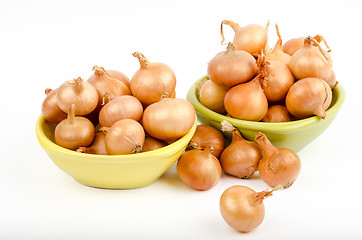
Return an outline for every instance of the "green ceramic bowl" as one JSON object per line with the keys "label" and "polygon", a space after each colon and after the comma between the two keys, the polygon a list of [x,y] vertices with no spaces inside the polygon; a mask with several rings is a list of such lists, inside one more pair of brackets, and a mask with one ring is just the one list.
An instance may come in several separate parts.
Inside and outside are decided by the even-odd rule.
{"label": "green ceramic bowl", "polygon": [[326,112],[327,116],[325,120],[315,116],[301,120],[281,123],[269,123],[241,120],[225,116],[217,113],[207,108],[200,103],[198,99],[198,93],[197,84],[208,76],[204,76],[194,83],[189,90],[187,96],[187,100],[191,102],[195,108],[200,123],[212,126],[218,129],[221,129],[221,121],[226,120],[232,124],[232,125],[240,130],[245,139],[253,141],[257,132],[263,132],[276,147],[284,147],[292,149],[297,152],[302,149],[326,130],[335,118],[343,103],[345,98],[345,90],[339,83],[333,90],[332,103]]}

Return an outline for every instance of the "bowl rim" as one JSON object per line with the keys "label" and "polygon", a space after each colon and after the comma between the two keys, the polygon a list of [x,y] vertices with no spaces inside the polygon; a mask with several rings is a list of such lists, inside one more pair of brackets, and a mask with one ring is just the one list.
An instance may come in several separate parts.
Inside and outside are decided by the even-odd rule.
{"label": "bowl rim", "polygon": [[[226,120],[232,124],[233,126],[247,128],[252,130],[273,132],[280,133],[299,130],[309,126],[312,124],[320,123],[324,120],[317,116],[313,116],[308,118],[293,121],[289,122],[275,123],[258,122],[252,121],[242,120],[226,116],[215,112],[205,107],[198,99],[196,95],[197,88],[197,84],[201,81],[205,79],[209,79],[207,75],[205,75],[198,79],[190,88],[187,94],[187,100],[189,101],[194,105],[195,109],[198,113],[211,118],[215,120],[221,122],[222,120]],[[333,106],[326,111],[327,116],[326,118],[330,117],[338,112],[342,105],[345,99],[345,91],[343,87],[338,83],[338,85],[332,89],[337,97],[335,102]]]}
{"label": "bowl rim", "polygon": [[178,140],[162,148],[151,151],[134,154],[120,155],[99,155],[95,154],[81,153],[61,147],[49,139],[46,135],[43,128],[44,124],[50,124],[44,118],[41,114],[40,114],[36,122],[36,127],[35,129],[38,140],[41,145],[45,150],[60,154],[82,161],[88,161],[105,162],[109,161],[113,163],[114,162],[133,162],[137,159],[137,162],[144,161],[148,161],[150,158],[155,159],[159,159],[159,157],[163,157],[173,155],[175,152],[180,150],[184,147],[186,147],[193,135],[196,130],[197,124],[197,118],[195,115],[195,121],[191,129],[182,137]]}

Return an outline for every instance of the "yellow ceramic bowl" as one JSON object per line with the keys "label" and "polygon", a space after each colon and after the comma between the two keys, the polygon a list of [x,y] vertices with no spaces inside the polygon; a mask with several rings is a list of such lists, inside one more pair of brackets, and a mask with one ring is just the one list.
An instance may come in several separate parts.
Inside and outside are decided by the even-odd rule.
{"label": "yellow ceramic bowl", "polygon": [[40,115],[36,124],[36,132],[39,142],[51,159],[58,167],[71,176],[80,183],[85,185],[99,188],[120,189],[139,188],[151,184],[160,178],[168,169],[181,156],[193,135],[196,129],[197,119],[192,128],[187,134],[177,141],[167,146],[157,150],[143,153],[128,155],[97,155],[81,153],[69,150],[59,146],[54,143],[54,130],[56,125],[46,122],[44,118]]}
{"label": "yellow ceramic bowl", "polygon": [[295,151],[299,151],[326,130],[335,118],[343,103],[345,98],[345,92],[343,87],[339,83],[333,90],[332,102],[328,110],[326,111],[327,115],[326,119],[324,120],[316,116],[301,120],[282,123],[269,123],[249,121],[241,120],[225,116],[217,113],[207,108],[200,103],[198,99],[198,93],[197,84],[208,76],[204,76],[192,85],[187,95],[187,100],[191,102],[195,108],[200,123],[212,126],[218,129],[222,129],[220,123],[223,119],[229,121],[234,127],[238,128],[244,137],[249,140],[253,141],[256,135],[259,131],[264,133],[275,146],[280,147],[285,147],[293,149]]}

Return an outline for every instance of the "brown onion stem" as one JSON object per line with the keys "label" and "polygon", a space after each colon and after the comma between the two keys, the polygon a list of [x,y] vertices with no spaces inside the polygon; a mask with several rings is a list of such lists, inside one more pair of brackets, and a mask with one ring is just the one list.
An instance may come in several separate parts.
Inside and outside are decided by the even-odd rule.
{"label": "brown onion stem", "polygon": [[310,37],[310,41],[315,44],[316,44],[322,54],[325,58],[327,62],[328,62],[331,66],[333,63],[331,58],[327,53],[321,46],[316,39],[312,38],[313,37]]}
{"label": "brown onion stem", "polygon": [[233,21],[229,20],[223,20],[221,23],[221,29],[220,27],[222,42],[221,40],[221,45],[224,45],[225,37],[224,38],[223,28],[223,24],[229,25],[234,31],[235,32],[239,31],[241,28],[239,24]]}
{"label": "brown onion stem", "polygon": [[254,204],[255,205],[257,205],[263,203],[263,200],[269,197],[270,196],[272,196],[272,193],[275,191],[284,189],[281,185],[277,185],[277,186],[273,188],[274,189],[267,191],[269,190],[267,190],[260,192],[256,192],[255,195],[255,199],[256,197]]}
{"label": "brown onion stem", "polygon": [[138,58],[139,62],[140,62],[141,68],[143,68],[147,67],[150,63],[148,59],[141,53],[137,51],[131,54],[133,55],[133,56],[137,58]]}
{"label": "brown onion stem", "polygon": [[50,94],[53,90],[49,88],[47,88],[46,90],[45,88],[45,93],[46,95]]}
{"label": "brown onion stem", "polygon": [[271,158],[278,150],[279,149],[275,147],[264,134],[260,134],[260,132],[255,138],[255,140],[263,151],[265,158]]}
{"label": "brown onion stem", "polygon": [[314,35],[314,39],[319,43],[323,41],[328,50],[327,52],[331,52],[332,51],[329,46],[325,38],[321,35],[317,34],[315,37]]}
{"label": "brown onion stem", "polygon": [[73,104],[72,104],[69,109],[67,120],[69,124],[73,124],[75,119],[75,112],[76,106]]}

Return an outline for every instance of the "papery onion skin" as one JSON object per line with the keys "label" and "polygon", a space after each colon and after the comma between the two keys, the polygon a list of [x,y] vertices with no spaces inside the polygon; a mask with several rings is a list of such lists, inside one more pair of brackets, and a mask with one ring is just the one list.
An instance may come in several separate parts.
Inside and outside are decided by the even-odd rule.
{"label": "papery onion skin", "polygon": [[260,74],[251,81],[246,83],[240,84],[230,89],[225,96],[224,105],[228,114],[230,114],[231,117],[244,120],[255,121],[260,121],[266,115],[268,108],[268,102],[266,97],[261,87],[260,80]]}
{"label": "papery onion skin", "polygon": [[163,63],[153,63],[149,62],[147,58],[142,54],[138,52],[134,52],[133,55],[139,59],[140,65],[140,69],[136,71],[131,80],[130,84],[132,95],[139,99],[144,106],[147,106],[160,100],[163,94],[167,93],[170,95],[175,91],[176,83],[176,78],[175,74],[171,68],[167,65]]}
{"label": "papery onion skin", "polygon": [[102,132],[97,132],[94,137],[94,139],[90,147],[79,147],[77,150],[77,152],[92,154],[103,155],[108,155],[105,144],[105,137],[106,135]]}
{"label": "papery onion skin", "polygon": [[224,105],[224,99],[226,94],[228,90],[223,87],[216,84],[210,80],[207,80],[202,86],[199,92],[199,99],[201,103],[202,104],[209,109],[213,111],[218,113],[223,114],[226,112]]}
{"label": "papery onion skin", "polygon": [[58,89],[53,90],[48,88],[48,89],[44,90],[47,95],[42,104],[41,112],[45,120],[52,123],[58,123],[67,118],[67,114],[60,109],[57,102],[56,94],[58,90]]}
{"label": "papery onion skin", "polygon": [[79,77],[71,81],[66,82],[60,86],[57,92],[57,101],[59,106],[61,110],[67,113],[71,105],[74,104],[76,105],[75,114],[83,116],[91,113],[96,107],[98,103],[98,97],[97,90],[89,83],[85,81]]}
{"label": "papery onion skin", "polygon": [[302,37],[298,38],[294,38],[289,40],[285,42],[282,48],[285,53],[291,56],[297,51],[301,49],[303,47],[304,43],[304,38]]}
{"label": "papery onion skin", "polygon": [[107,152],[112,155],[121,155],[137,153],[141,152],[145,139],[145,133],[143,128],[141,124],[134,120],[130,119],[122,119],[113,124],[110,128],[103,127],[102,130],[106,132],[106,142],[105,140]]}
{"label": "papery onion skin", "polygon": [[168,144],[162,141],[149,136],[146,136],[145,139],[144,144],[142,148],[142,152],[146,152],[156,150],[164,147]]}
{"label": "papery onion skin", "polygon": [[225,88],[230,88],[238,84],[246,82],[252,79],[256,75],[257,69],[256,63],[254,57],[250,54],[244,51],[240,50],[234,50],[234,44],[229,43],[227,51],[217,54],[214,58],[210,60],[207,70],[208,75],[211,81]]}
{"label": "papery onion skin", "polygon": [[259,163],[259,173],[264,182],[266,182],[269,186],[274,187],[280,185],[286,188],[292,185],[297,178],[300,172],[301,168],[301,161],[298,155],[292,150],[288,148],[277,148],[274,146],[272,144],[264,134],[260,133],[255,137],[255,140],[259,145],[263,153],[263,157]]}
{"label": "papery onion skin", "polygon": [[184,99],[174,98],[164,98],[157,102],[152,104],[147,107],[144,112],[142,119],[142,123],[145,130],[149,135],[153,137],[164,141],[169,143],[177,140],[186,134],[192,127],[195,122],[195,110],[192,104]]}
{"label": "papery onion skin", "polygon": [[192,188],[198,190],[204,191],[210,189],[216,185],[220,181],[222,170],[219,162],[216,157],[212,155],[208,149],[203,150],[195,149],[186,152],[181,156],[177,163],[177,172],[182,181]]}
{"label": "papery onion skin", "polygon": [[268,108],[268,111],[266,115],[261,121],[264,122],[277,123],[284,122],[288,122],[293,120],[293,116],[289,113],[286,107],[282,105],[273,105]]}
{"label": "papery onion skin", "polygon": [[143,108],[141,102],[136,98],[132,96],[128,95],[120,96],[114,98],[109,102],[103,106],[99,114],[99,122],[101,126],[108,127],[112,126],[116,122],[122,119],[132,119],[136,121],[140,121],[142,117],[143,113]]}
{"label": "papery onion skin", "polygon": [[198,148],[205,149],[209,147],[213,147],[212,148],[211,154],[215,156],[218,159],[225,148],[226,144],[224,135],[216,129],[210,126],[206,125],[198,125],[194,134],[194,135],[190,141],[190,145],[189,148],[200,147]]}
{"label": "papery onion skin", "polygon": [[76,117],[75,114],[76,107],[73,103],[70,107],[67,119],[62,121],[56,126],[55,131],[55,143],[58,145],[71,150],[75,150],[82,146],[89,146],[92,142],[94,138],[95,130],[93,125],[87,118],[81,117]]}
{"label": "papery onion skin", "polygon": [[326,80],[325,78],[325,80],[332,90],[338,83],[338,81],[337,83],[335,72],[332,70],[330,74]]}
{"label": "papery onion skin", "polygon": [[300,119],[310,117],[316,115],[324,119],[326,118],[326,110],[330,106],[332,99],[332,92],[328,84],[324,80],[317,78],[307,78],[296,81],[290,89],[286,97],[286,105],[287,109],[295,118]]}

